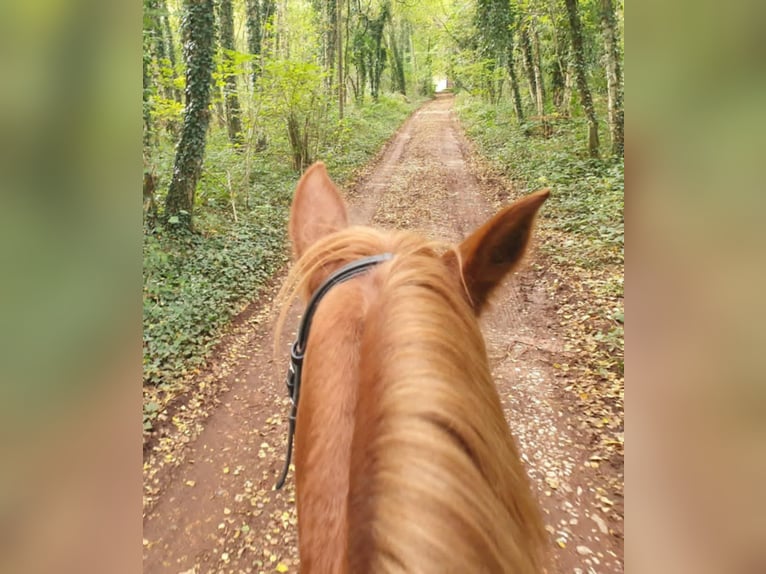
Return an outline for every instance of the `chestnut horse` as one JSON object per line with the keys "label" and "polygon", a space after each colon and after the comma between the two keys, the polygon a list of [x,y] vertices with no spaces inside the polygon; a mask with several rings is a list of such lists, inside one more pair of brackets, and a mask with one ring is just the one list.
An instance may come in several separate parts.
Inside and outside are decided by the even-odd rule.
{"label": "chestnut horse", "polygon": [[536,192],[502,210],[457,247],[446,248],[408,232],[386,232],[348,225],[345,204],[321,162],[309,168],[298,183],[291,209],[289,233],[297,260],[283,289],[282,326],[287,306],[298,294],[306,300],[340,267],[373,255],[388,254],[383,260],[345,282],[333,284],[316,307],[306,345],[295,439],[295,468],[301,571],[305,573],[376,573],[389,572],[448,573],[534,573],[543,572],[545,536],[541,518],[490,374],[485,346],[477,320],[492,291],[521,260],[529,240],[536,213],[549,194],[547,190]]}

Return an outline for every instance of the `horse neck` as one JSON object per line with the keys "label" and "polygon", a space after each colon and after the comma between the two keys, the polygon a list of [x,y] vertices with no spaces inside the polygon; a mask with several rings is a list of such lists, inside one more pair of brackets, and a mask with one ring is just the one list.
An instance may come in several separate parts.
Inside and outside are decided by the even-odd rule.
{"label": "horse neck", "polygon": [[456,571],[540,572],[539,549],[545,537],[516,448],[505,421],[498,396],[490,376],[484,344],[476,321],[458,285],[443,266],[421,264],[392,271],[367,315],[360,350],[360,380],[351,453],[348,514],[348,563],[351,572],[380,572],[392,569],[443,572],[446,564]]}

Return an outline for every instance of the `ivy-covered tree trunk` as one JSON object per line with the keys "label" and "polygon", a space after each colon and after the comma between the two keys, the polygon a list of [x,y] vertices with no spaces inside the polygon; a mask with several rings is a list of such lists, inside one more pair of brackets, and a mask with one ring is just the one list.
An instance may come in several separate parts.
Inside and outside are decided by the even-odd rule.
{"label": "ivy-covered tree trunk", "polygon": [[564,78],[564,88],[562,98],[561,112],[563,116],[569,118],[572,112],[572,95],[574,83],[575,73],[574,61],[571,55],[571,47],[570,45],[566,58],[566,70]]}
{"label": "ivy-covered tree trunk", "polygon": [[220,41],[222,49],[222,53],[224,80],[225,108],[229,140],[235,147],[239,147],[243,144],[241,115],[235,70],[235,60],[233,55],[235,51],[232,0],[220,0]]}
{"label": "ivy-covered tree trunk", "polygon": [[[168,101],[176,98],[173,86],[173,68],[168,57],[168,51],[172,49],[172,45],[168,45],[162,19],[167,15],[167,11],[164,0],[144,0],[144,39],[149,41],[144,43],[145,59],[147,55],[147,46],[149,54],[153,55],[154,64],[152,66],[151,55],[146,67],[149,81],[154,85],[153,96],[160,96]],[[164,124],[171,137],[175,138],[177,134],[177,126],[175,122],[166,118]],[[154,137],[158,144],[159,133],[155,130]]]}
{"label": "ivy-covered tree trunk", "polygon": [[151,59],[150,52],[148,48],[148,37],[146,31],[144,31],[143,48],[143,63],[142,67],[143,75],[143,88],[142,92],[143,112],[143,144],[145,148],[150,148],[152,141],[153,126],[152,115],[152,92],[153,92],[151,80]]}
{"label": "ivy-covered tree trunk", "polygon": [[495,73],[496,67],[494,59],[488,59],[486,62],[485,71],[483,75],[487,100],[491,104],[496,105],[499,99],[499,95],[496,88]]}
{"label": "ivy-covered tree trunk", "polygon": [[[508,0],[477,0],[474,22],[479,32],[477,48],[478,46],[480,57],[485,61],[484,82],[491,102],[496,103],[501,98],[503,78],[496,75],[496,70],[502,66],[504,61],[510,72],[513,67],[512,52],[512,37],[513,17]],[[512,74],[515,78],[515,69]]]}
{"label": "ivy-covered tree trunk", "polygon": [[390,17],[390,6],[386,1],[381,8],[381,12],[377,18],[369,21],[369,33],[371,37],[372,49],[370,53],[370,59],[368,63],[371,96],[377,102],[380,91],[380,82],[387,58],[387,51],[383,43],[385,26]]}
{"label": "ivy-covered tree trunk", "polygon": [[551,100],[552,104],[557,111],[561,113],[563,101],[563,96],[565,84],[565,78],[562,65],[557,59],[551,66]]}
{"label": "ivy-covered tree trunk", "polygon": [[[159,7],[162,12],[162,24],[164,32],[165,42],[167,49],[167,56],[169,60],[173,80],[177,71],[176,48],[175,40],[170,23],[169,13],[166,0],[159,0]],[[173,85],[172,92],[173,99],[178,102],[182,101],[181,90]]]}
{"label": "ivy-covered tree trunk", "polygon": [[566,83],[566,74],[569,50],[571,50],[568,32],[568,21],[566,13],[559,10],[557,2],[548,2],[546,13],[552,25],[551,29],[552,59],[550,65],[550,86],[551,102],[559,114],[564,114],[564,95]]}
{"label": "ivy-covered tree trunk", "polygon": [[515,114],[519,123],[523,122],[524,118],[523,110],[518,79],[514,59],[514,52],[511,32],[509,32],[508,39],[506,61],[506,66],[508,70],[511,82],[511,88]]}
{"label": "ivy-covered tree trunk", "polygon": [[576,81],[580,94],[582,106],[589,123],[588,149],[590,157],[599,157],[599,147],[598,124],[590,90],[587,82],[586,67],[583,43],[582,29],[578,11],[578,0],[565,0],[570,24],[571,39]]}
{"label": "ivy-covered tree trunk", "polygon": [[263,56],[276,54],[278,47],[278,37],[279,27],[277,23],[278,7],[275,0],[261,0],[261,55]]}
{"label": "ivy-covered tree trunk", "polygon": [[288,25],[286,17],[287,2],[280,2],[276,7],[272,30],[272,53],[276,59],[289,59],[289,46],[287,42],[289,35],[285,34]]}
{"label": "ivy-covered tree trunk", "polygon": [[519,32],[519,42],[523,58],[523,62],[529,85],[530,97],[533,102],[536,102],[537,94],[537,88],[535,76],[532,51],[528,31],[528,25],[524,20],[521,24]]}
{"label": "ivy-covered tree trunk", "polygon": [[612,0],[600,0],[600,11],[601,27],[605,50],[605,58],[608,104],[608,118],[612,148],[612,153],[619,156],[624,154],[624,118],[622,73],[620,62],[618,43],[618,33],[615,18],[614,6]]}
{"label": "ivy-covered tree trunk", "polygon": [[356,82],[354,82],[355,90],[355,99],[357,103],[362,103],[365,97],[368,73],[367,72],[366,38],[360,30],[356,30],[353,43],[353,61],[356,78]]}
{"label": "ivy-covered tree trunk", "polygon": [[[166,50],[164,30],[161,23],[161,8],[157,0],[149,0],[145,4],[144,18],[149,21],[149,26],[148,31],[151,37],[151,46],[158,69],[160,80],[162,79],[162,70],[166,63]],[[163,86],[161,81],[162,92],[168,95],[167,86]]]}
{"label": "ivy-covered tree trunk", "polygon": [[246,21],[248,44],[248,51],[254,58],[251,67],[251,81],[253,89],[255,91],[257,80],[261,71],[261,61],[260,61],[262,42],[262,28],[260,0],[247,0],[246,9]]}
{"label": "ivy-covered tree trunk", "polygon": [[[338,96],[339,116],[342,120],[344,113],[345,93],[344,70],[344,54],[342,24],[342,5],[341,0],[335,0],[336,4],[335,11],[336,11],[335,24],[335,35],[337,47],[338,91]],[[345,36],[348,40],[348,29]],[[347,23],[349,18],[347,9]],[[345,61],[348,61],[346,57]]]}
{"label": "ivy-covered tree trunk", "polygon": [[246,7],[246,22],[249,53],[254,56],[251,68],[251,82],[254,91],[259,76],[261,75],[264,53],[266,49],[267,35],[267,26],[273,25],[273,18],[276,8],[275,0],[247,0]]}
{"label": "ivy-covered tree trunk", "polygon": [[541,123],[543,136],[548,137],[551,131],[545,111],[545,93],[544,80],[542,72],[542,61],[539,38],[537,27],[535,27],[531,35],[533,59],[533,66],[536,90],[535,97],[537,112]]}
{"label": "ivy-covered tree trunk", "polygon": [[409,60],[411,64],[411,71],[412,77],[415,81],[417,83],[419,76],[418,62],[414,45],[413,33],[412,28],[412,24],[407,21],[407,41],[409,56]]}
{"label": "ivy-covered tree trunk", "polygon": [[289,138],[292,155],[292,161],[294,169],[301,174],[312,162],[309,145],[309,131],[308,120],[304,121],[303,127],[295,113],[290,113],[287,119],[288,138]]}
{"label": "ivy-covered tree trunk", "polygon": [[391,58],[392,64],[392,70],[391,74],[392,80],[392,89],[406,96],[406,84],[403,57],[403,45],[400,49],[399,43],[394,26],[392,24],[390,31]]}
{"label": "ivy-covered tree trunk", "polygon": [[184,46],[183,54],[186,67],[185,109],[181,138],[177,147],[172,178],[166,199],[165,212],[166,219],[188,229],[192,228],[192,214],[196,187],[201,171],[205,150],[207,130],[210,118],[209,108],[211,83],[215,46],[215,33],[214,4],[213,0],[185,0],[182,27]]}
{"label": "ivy-covered tree trunk", "polygon": [[337,6],[338,0],[326,0],[323,4],[325,17],[324,24],[325,25],[323,37],[324,66],[326,73],[326,88],[328,93],[331,93],[335,82],[335,63],[337,50],[336,31],[338,27],[337,16]]}

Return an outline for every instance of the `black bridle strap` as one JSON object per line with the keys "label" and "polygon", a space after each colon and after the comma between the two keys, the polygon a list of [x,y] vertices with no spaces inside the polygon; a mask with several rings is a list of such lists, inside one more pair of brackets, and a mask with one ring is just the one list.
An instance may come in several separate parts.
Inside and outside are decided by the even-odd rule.
{"label": "black bridle strap", "polygon": [[286,462],[279,480],[275,486],[275,491],[282,488],[288,475],[292,452],[298,404],[300,395],[301,371],[311,325],[319,303],[326,294],[335,286],[351,279],[365,272],[370,268],[393,258],[393,253],[386,253],[364,258],[351,262],[330,275],[313,294],[305,310],[296,338],[291,348],[291,354],[287,377],[288,394],[292,404],[289,419],[289,429]]}

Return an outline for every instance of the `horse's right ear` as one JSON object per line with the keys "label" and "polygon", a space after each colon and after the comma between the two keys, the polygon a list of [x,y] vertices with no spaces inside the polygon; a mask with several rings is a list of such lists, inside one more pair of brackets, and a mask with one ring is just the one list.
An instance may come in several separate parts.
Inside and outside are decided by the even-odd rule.
{"label": "horse's right ear", "polygon": [[[498,213],[461,243],[458,248],[460,255],[460,273],[470,301],[477,315],[481,313],[491,293],[500,283],[522,260],[528,244],[537,212],[549,195],[549,190],[543,189],[518,200]],[[445,255],[446,260],[450,266],[458,267],[453,251],[448,251]]]}
{"label": "horse's right ear", "polygon": [[324,236],[344,228],[348,225],[346,207],[344,202],[337,188],[328,175],[325,165],[321,162],[317,162],[308,168],[299,181],[292,202],[289,225],[289,234],[292,244],[294,255],[298,258],[315,242]]}

